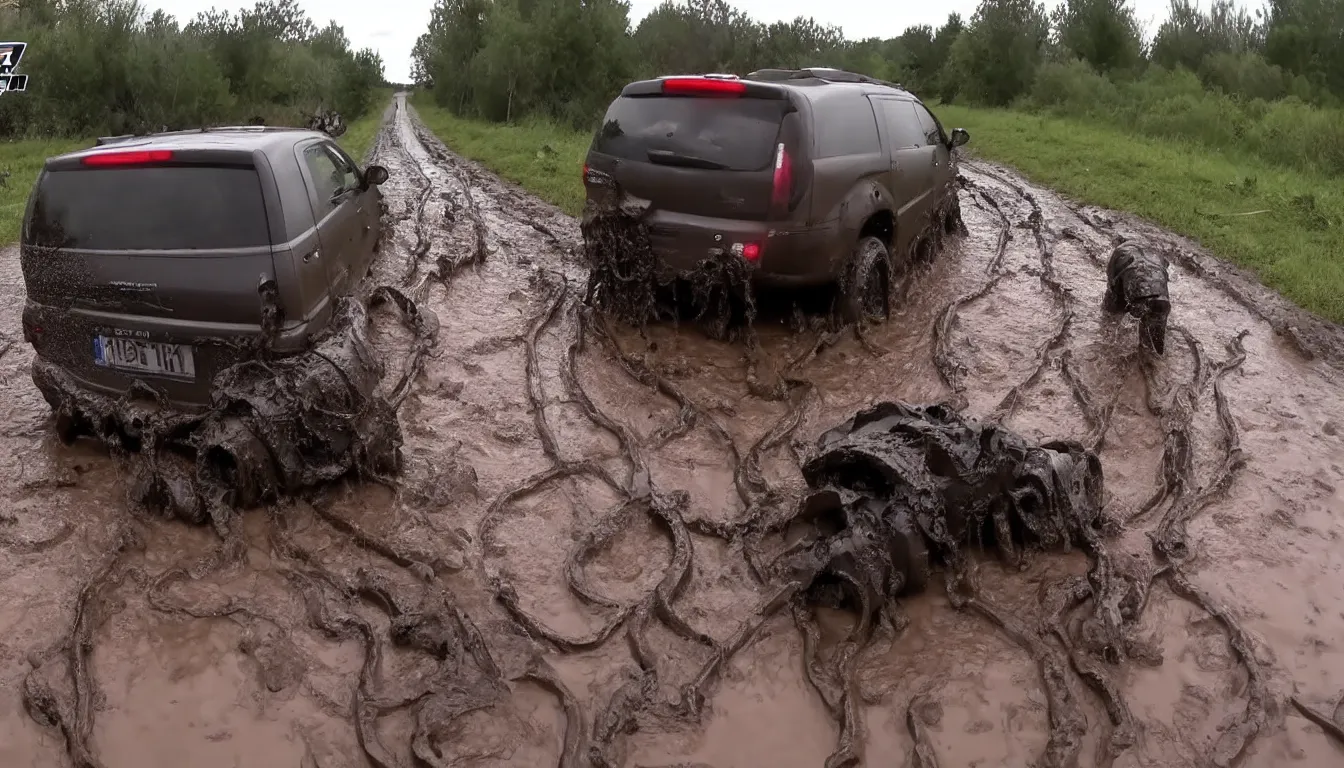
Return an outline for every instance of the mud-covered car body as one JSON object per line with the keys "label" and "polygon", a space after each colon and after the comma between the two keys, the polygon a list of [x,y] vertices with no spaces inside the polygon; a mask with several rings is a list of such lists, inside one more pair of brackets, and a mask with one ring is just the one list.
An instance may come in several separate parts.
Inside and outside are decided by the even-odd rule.
{"label": "mud-covered car body", "polygon": [[899,259],[915,255],[930,230],[942,226],[956,210],[956,168],[952,150],[970,138],[963,130],[948,134],[918,98],[897,86],[845,71],[813,69],[757,71],[743,78],[716,75],[659,78],[628,84],[609,108],[591,146],[583,173],[587,196],[585,221],[616,211],[638,218],[647,229],[649,245],[664,274],[688,273],[707,259],[737,257],[751,263],[754,281],[787,285],[814,285],[844,280],[860,241],[874,235]]}
{"label": "mud-covered car body", "polygon": [[53,406],[52,380],[65,381],[102,396],[121,397],[135,385],[151,390],[159,401],[191,412],[209,405],[215,375],[256,353],[259,343],[278,356],[303,351],[330,323],[339,298],[350,293],[368,272],[380,237],[380,191],[387,170],[375,166],[364,171],[326,135],[306,130],[251,127],[201,130],[99,140],[98,146],[47,159],[29,198],[22,231],[21,260],[27,297],[23,315],[24,338],[35,347],[34,379]]}

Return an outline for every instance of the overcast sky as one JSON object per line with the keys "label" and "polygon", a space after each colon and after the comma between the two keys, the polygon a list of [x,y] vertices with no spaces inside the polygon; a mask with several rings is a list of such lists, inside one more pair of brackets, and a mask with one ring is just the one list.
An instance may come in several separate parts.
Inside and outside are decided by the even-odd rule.
{"label": "overcast sky", "polygon": [[[911,25],[925,24],[938,27],[952,11],[969,18],[979,0],[946,0],[940,3],[916,2],[912,0],[833,0],[822,5],[813,0],[735,0],[734,5],[761,21],[768,22],[792,19],[800,15],[811,15],[820,22],[841,27],[847,36],[854,39],[895,36]],[[372,47],[380,53],[385,64],[385,75],[390,82],[410,81],[410,53],[415,41],[428,24],[432,0],[302,0],[301,4],[319,27],[334,19],[341,26],[355,48]],[[184,24],[201,11],[216,7],[232,10],[256,4],[235,0],[142,0],[147,12],[160,7]],[[1166,15],[1169,0],[1132,0],[1139,16],[1151,33]],[[636,24],[662,0],[632,0],[632,23]],[[1209,0],[1201,0],[1198,5],[1207,6]],[[1056,5],[1050,0],[1046,0],[1046,6]]]}

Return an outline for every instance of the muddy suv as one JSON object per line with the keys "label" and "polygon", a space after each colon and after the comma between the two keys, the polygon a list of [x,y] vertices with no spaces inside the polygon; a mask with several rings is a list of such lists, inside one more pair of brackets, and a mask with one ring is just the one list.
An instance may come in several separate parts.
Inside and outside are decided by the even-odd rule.
{"label": "muddy suv", "polygon": [[744,77],[716,75],[659,78],[628,84],[609,108],[593,140],[583,173],[587,197],[586,221],[617,210],[642,222],[653,258],[664,278],[690,274],[714,260],[739,259],[750,265],[752,282],[802,286],[839,285],[842,311],[851,319],[883,319],[915,261],[931,259],[942,234],[960,227],[953,149],[969,141],[969,133],[959,128],[949,134],[920,100],[897,85],[834,69],[760,70]]}
{"label": "muddy suv", "polygon": [[380,191],[388,171],[377,165],[363,170],[327,136],[310,130],[246,127],[99,139],[98,146],[48,159],[29,198],[22,231],[21,261],[27,296],[22,322],[24,337],[36,350],[32,377],[54,408],[57,382],[68,382],[96,394],[119,398],[138,382],[172,406],[192,411],[210,404],[212,380],[219,372],[247,357],[264,334],[268,349],[280,355],[301,351],[328,325],[339,297],[350,292],[369,271],[380,237]]}

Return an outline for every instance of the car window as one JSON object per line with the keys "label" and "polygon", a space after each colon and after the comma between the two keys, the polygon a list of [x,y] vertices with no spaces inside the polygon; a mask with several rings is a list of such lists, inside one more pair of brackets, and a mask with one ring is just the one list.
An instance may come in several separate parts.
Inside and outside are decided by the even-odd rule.
{"label": "car window", "polygon": [[314,185],[319,208],[319,217],[323,217],[335,208],[338,203],[333,203],[332,199],[338,191],[345,188],[345,176],[342,169],[338,167],[335,156],[320,144],[315,144],[304,149],[304,159]]}
{"label": "car window", "polygon": [[240,248],[270,245],[270,237],[261,184],[255,168],[184,166],[51,171],[43,174],[37,188],[28,230],[29,242],[41,246],[96,250],[190,250]]}
{"label": "car window", "polygon": [[818,158],[834,157],[843,155],[881,152],[876,120],[872,107],[867,99],[860,97],[828,100],[819,105],[814,118],[816,154]]}
{"label": "car window", "polygon": [[593,140],[592,151],[626,160],[648,163],[653,152],[662,158],[660,163],[738,171],[764,170],[771,164],[784,115],[785,102],[779,100],[747,98],[619,97],[609,108]]}
{"label": "car window", "polygon": [[893,99],[883,99],[879,101],[891,135],[891,145],[893,149],[927,146],[931,144],[919,119],[913,108],[913,102]]}
{"label": "car window", "polygon": [[341,176],[343,189],[356,189],[360,184],[360,174],[357,167],[349,157],[336,145],[326,141],[322,146],[332,157],[337,169]]}
{"label": "car window", "polygon": [[948,140],[941,125],[928,109],[920,104],[912,102],[913,107],[930,144],[939,144],[946,145]]}

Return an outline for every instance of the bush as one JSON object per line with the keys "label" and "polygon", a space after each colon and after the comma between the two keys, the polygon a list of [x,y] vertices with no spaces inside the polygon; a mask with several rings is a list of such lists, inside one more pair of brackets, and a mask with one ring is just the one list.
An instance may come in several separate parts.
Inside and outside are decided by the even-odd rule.
{"label": "bush", "polygon": [[1270,64],[1258,53],[1235,53],[1226,52],[1214,54],[1205,59],[1201,67],[1202,81],[1209,87],[1229,96],[1240,96],[1253,99],[1273,100],[1287,96],[1292,81],[1280,67]]}
{"label": "bush", "polygon": [[1156,138],[1186,141],[1217,150],[1244,154],[1280,165],[1327,174],[1344,174],[1344,110],[1314,106],[1293,95],[1278,99],[1292,87],[1293,80],[1255,55],[1222,54],[1210,57],[1204,77],[1228,84],[1210,91],[1198,75],[1182,68],[1170,71],[1154,66],[1137,79],[1118,83],[1098,74],[1082,61],[1042,64],[1029,93],[1017,103],[1023,109],[1100,122]]}
{"label": "bush", "polygon": [[1044,110],[1077,116],[1099,116],[1115,109],[1121,98],[1119,89],[1112,81],[1095,72],[1088,64],[1080,60],[1061,63],[1051,62],[1042,65],[1028,94],[1021,105],[1029,109]]}

